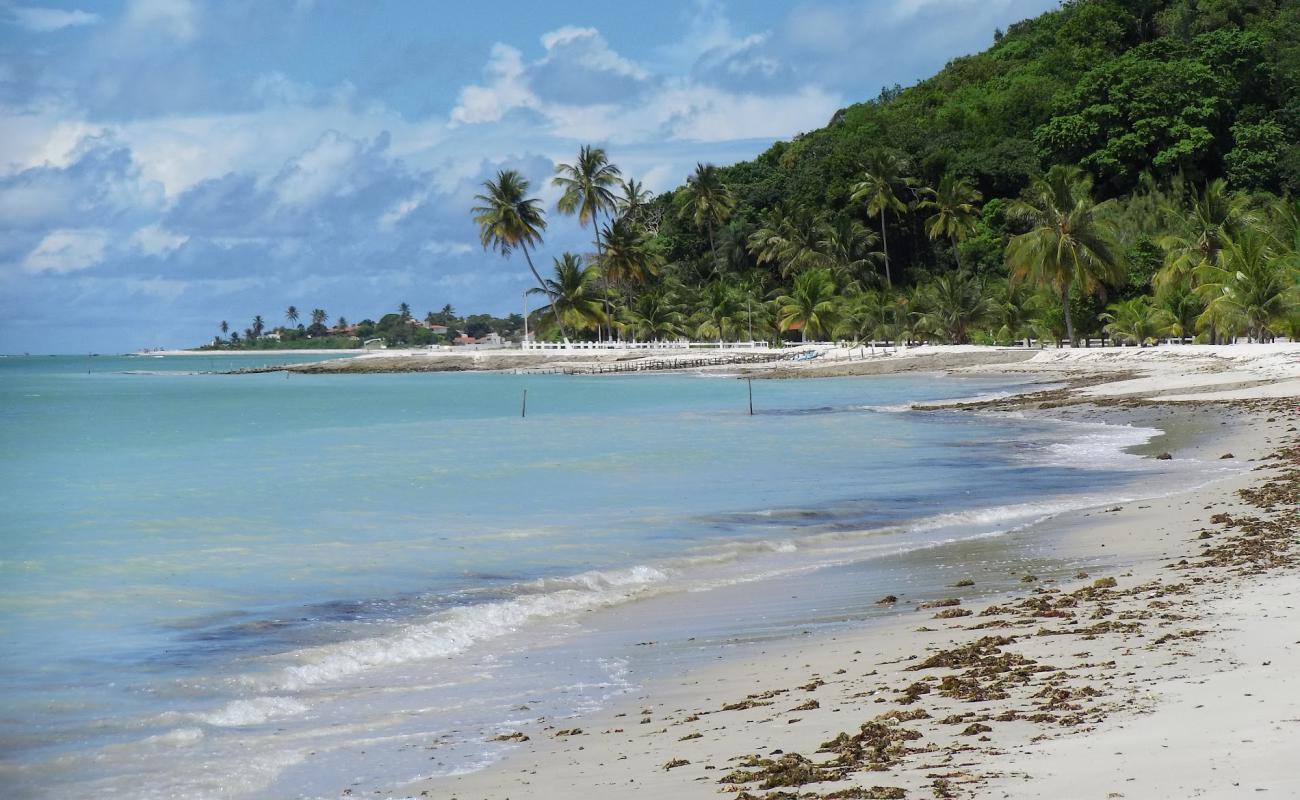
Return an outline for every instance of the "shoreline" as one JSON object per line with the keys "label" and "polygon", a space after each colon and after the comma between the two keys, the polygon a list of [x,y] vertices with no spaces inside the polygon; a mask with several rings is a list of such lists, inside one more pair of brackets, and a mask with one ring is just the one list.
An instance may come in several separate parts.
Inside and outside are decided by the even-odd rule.
{"label": "shoreline", "polygon": [[[798,797],[905,797],[1036,796],[1111,796],[1145,780],[1144,796],[1232,796],[1214,781],[1234,773],[1234,765],[1219,763],[1217,774],[1205,775],[1209,745],[1186,746],[1192,761],[1175,788],[1138,754],[1128,766],[1082,774],[1081,751],[1090,765],[1109,752],[1105,742],[1139,723],[1172,737],[1188,727],[1163,709],[1156,686],[1179,682],[1199,705],[1210,706],[1197,681],[1212,681],[1225,652],[1208,648],[1268,649],[1269,630],[1300,619],[1294,607],[1278,609],[1264,622],[1214,611],[1213,604],[1235,593],[1239,608],[1249,580],[1255,593],[1289,601],[1299,588],[1293,552],[1267,574],[1228,578],[1210,568],[1175,583],[1165,565],[1195,556],[1203,529],[1225,560],[1233,557],[1226,542],[1252,536],[1218,520],[1268,514],[1243,503],[1236,493],[1260,482],[1253,470],[1203,487],[1120,507],[1066,513],[1045,522],[1062,552],[1086,556],[1108,551],[1122,566],[1064,586],[1026,582],[1026,591],[980,606],[952,605],[930,613],[901,612],[890,621],[864,623],[821,640],[792,640],[766,648],[767,653],[691,672],[682,681],[657,681],[585,717],[521,727],[502,736],[527,737],[499,762],[468,775],[432,779],[381,792],[387,796],[568,797],[575,791],[635,790],[648,796],[709,796],[721,791],[770,800]],[[1283,436],[1291,441],[1289,492],[1295,494],[1294,401],[1265,398],[1230,404],[1233,424],[1201,426],[1198,443],[1179,442],[1178,450],[1212,458],[1229,449],[1237,459],[1266,458]],[[1201,402],[1156,402],[1115,393],[1039,408],[1048,401],[1000,398],[1001,410],[1095,421],[1101,417],[1160,427],[1166,440]],[[1285,694],[1265,693],[1278,711],[1267,718],[1277,727],[1300,714],[1300,687],[1293,680]],[[1273,654],[1270,681],[1300,666],[1300,647]],[[1286,761],[1281,737],[1255,747],[1256,760]],[[1279,769],[1262,773],[1271,787],[1300,788],[1300,777]],[[908,671],[909,660],[936,662],[930,671]],[[1203,740],[1240,733],[1229,729],[1200,731]],[[1212,785],[1208,795],[1188,789],[1187,780]],[[1078,628],[1041,632],[1064,620]],[[817,752],[841,733],[839,748]],[[1132,531],[1152,531],[1151,539],[1134,540]]]}

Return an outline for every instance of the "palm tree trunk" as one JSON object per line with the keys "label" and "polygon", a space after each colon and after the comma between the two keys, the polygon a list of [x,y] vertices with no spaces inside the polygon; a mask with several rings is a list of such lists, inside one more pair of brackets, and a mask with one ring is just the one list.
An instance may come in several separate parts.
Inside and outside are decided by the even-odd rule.
{"label": "palm tree trunk", "polygon": [[881,215],[882,249],[883,249],[886,275],[887,288],[892,288],[892,279],[890,273],[890,263],[888,254],[886,220],[886,212],[882,209]]}
{"label": "palm tree trunk", "polygon": [[716,247],[714,239],[713,222],[709,220],[707,227],[710,245],[710,254],[713,261],[713,271],[715,275],[720,278],[720,272],[716,255]]}
{"label": "palm tree trunk", "polygon": [[952,244],[954,257],[959,273],[962,269],[962,266],[958,246],[958,241],[955,235],[952,238]]}
{"label": "palm tree trunk", "polygon": [[[592,219],[598,263],[600,262],[601,252],[601,243],[598,218],[599,218],[598,209],[593,212]],[[602,274],[602,279],[604,286],[604,308],[607,326],[610,325],[609,286],[609,282],[608,277]],[[598,322],[597,327],[597,336],[599,342],[601,340],[600,325]],[[612,338],[612,326],[609,330],[611,340]]]}
{"label": "palm tree trunk", "polygon": [[535,268],[532,261],[526,245],[520,246],[524,253],[527,263],[539,286],[551,302],[551,311],[560,330],[563,338],[567,341],[568,337],[564,327],[554,303],[554,296],[547,288],[544,281]]}
{"label": "palm tree trunk", "polygon": [[1071,347],[1075,347],[1075,340],[1070,308],[1070,288],[1068,284],[1062,289],[1062,299],[1064,315],[1067,331],[1067,338],[1070,343]]}

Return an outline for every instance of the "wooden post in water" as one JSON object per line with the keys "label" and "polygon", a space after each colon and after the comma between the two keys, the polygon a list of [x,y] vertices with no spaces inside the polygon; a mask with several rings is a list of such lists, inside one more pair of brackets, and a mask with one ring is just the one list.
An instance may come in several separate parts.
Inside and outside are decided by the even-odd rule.
{"label": "wooden post in water", "polygon": [[753,416],[753,405],[752,382],[752,378],[747,378],[748,391],[749,407],[749,415]]}
{"label": "wooden post in water", "polygon": [[521,412],[521,418],[526,418],[527,394],[527,389],[525,388],[522,395]]}

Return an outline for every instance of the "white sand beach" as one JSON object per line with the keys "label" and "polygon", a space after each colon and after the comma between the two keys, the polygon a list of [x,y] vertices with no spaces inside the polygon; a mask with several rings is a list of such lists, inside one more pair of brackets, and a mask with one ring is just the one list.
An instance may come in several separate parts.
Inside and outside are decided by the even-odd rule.
{"label": "white sand beach", "polygon": [[[889,601],[893,617],[832,636],[808,636],[641,687],[594,714],[568,719],[542,719],[499,734],[514,745],[502,761],[482,771],[400,787],[355,786],[352,793],[456,798],[687,797],[795,798],[992,797],[1027,798],[1300,797],[1294,742],[1300,730],[1300,515],[1299,346],[1256,347],[1037,352],[1012,365],[974,365],[964,348],[918,348],[889,362],[918,361],[917,368],[1012,372],[1078,385],[977,404],[989,410],[1155,425],[1172,433],[1151,444],[1173,448],[1173,458],[1230,459],[1250,467],[1207,486],[1152,486],[1150,499],[1102,506],[1053,518],[1017,535],[1052,536],[1059,555],[1107,553],[1116,568],[1057,582],[1022,576],[1022,590],[976,604],[962,601],[963,583],[990,579],[974,568],[929,610],[904,597]],[[1195,436],[1174,436],[1180,428],[1196,428]],[[822,365],[795,367],[815,375]]]}

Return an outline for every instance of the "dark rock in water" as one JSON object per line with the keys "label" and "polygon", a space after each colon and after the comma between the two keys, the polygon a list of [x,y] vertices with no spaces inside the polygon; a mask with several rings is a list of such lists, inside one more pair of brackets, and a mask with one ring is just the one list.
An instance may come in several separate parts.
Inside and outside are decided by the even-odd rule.
{"label": "dark rock in water", "polygon": [[1172,460],[1172,455],[1167,452],[1163,452],[1156,457],[1157,460]]}
{"label": "dark rock in water", "polygon": [[1224,454],[1220,456],[1220,460],[1227,459],[1233,459],[1234,457],[1233,453],[1229,452]]}
{"label": "dark rock in water", "polygon": [[876,604],[884,605],[889,604],[893,604],[898,602],[898,598],[893,595],[887,595],[876,601]]}

